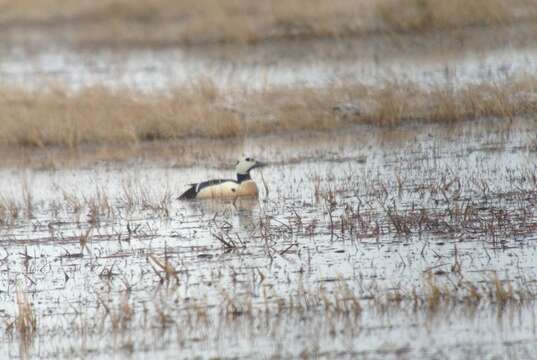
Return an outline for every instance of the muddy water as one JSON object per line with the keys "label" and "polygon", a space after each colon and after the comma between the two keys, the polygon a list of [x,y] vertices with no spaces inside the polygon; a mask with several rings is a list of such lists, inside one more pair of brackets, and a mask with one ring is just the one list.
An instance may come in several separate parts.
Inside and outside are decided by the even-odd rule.
{"label": "muddy water", "polygon": [[532,24],[498,28],[476,28],[444,34],[406,35],[375,35],[362,38],[297,41],[283,41],[249,47],[233,46],[222,46],[194,48],[118,49],[74,49],[54,46],[28,49],[23,47],[0,49],[0,83],[34,86],[59,83],[74,88],[95,85],[140,89],[146,91],[161,90],[188,85],[200,79],[208,79],[221,87],[259,88],[276,85],[320,85],[351,81],[374,85],[396,80],[431,85],[448,82],[456,86],[479,81],[503,80],[535,73],[537,69],[537,48],[535,42],[535,28]]}
{"label": "muddy water", "polygon": [[[3,325],[0,349],[1,356],[159,357],[295,357],[306,356],[356,358],[530,358],[534,355],[537,326],[535,310],[537,241],[537,202],[535,177],[535,122],[520,118],[511,123],[486,121],[467,123],[455,129],[432,126],[409,126],[390,133],[364,127],[328,134],[302,134],[302,142],[290,137],[246,139],[240,150],[271,163],[267,168],[253,174],[261,189],[260,200],[180,202],[174,199],[192,181],[232,175],[224,158],[189,168],[144,164],[134,167],[107,166],[53,171],[3,169],[0,179],[4,208],[0,230],[0,276]],[[17,317],[16,288],[26,293],[38,322],[36,332],[24,337],[13,322]],[[523,299],[501,304],[494,294],[496,279]],[[435,308],[431,303],[431,282],[452,290]],[[453,286],[464,289],[475,285],[483,298],[472,305],[462,291],[455,293]],[[166,259],[173,269],[168,276],[159,265]],[[414,221],[419,213],[428,215],[426,220]],[[338,148],[333,147],[333,138],[338,137]]]}

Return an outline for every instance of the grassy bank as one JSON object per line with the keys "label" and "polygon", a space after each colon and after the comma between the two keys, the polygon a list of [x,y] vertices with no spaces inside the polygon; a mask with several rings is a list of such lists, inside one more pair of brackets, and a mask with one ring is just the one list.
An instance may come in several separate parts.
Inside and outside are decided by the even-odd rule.
{"label": "grassy bank", "polygon": [[154,46],[184,44],[229,43],[254,43],[269,39],[296,37],[334,37],[364,34],[372,32],[399,32],[416,31],[421,32],[450,29],[479,25],[502,25],[535,18],[537,14],[537,5],[531,0],[475,0],[468,2],[460,0],[447,1],[435,0],[357,0],[316,0],[312,2],[305,0],[254,2],[247,0],[222,1],[208,0],[197,1],[145,0],[140,1],[116,0],[67,2],[59,0],[27,1],[0,1],[0,26],[5,36],[18,39],[41,35],[42,30],[47,29],[46,36],[87,46],[118,45]]}
{"label": "grassy bank", "polygon": [[244,136],[303,130],[328,130],[359,124],[370,124],[381,127],[398,125],[414,121],[449,123],[487,117],[509,120],[517,116],[537,113],[536,78],[525,78],[501,83],[486,83],[467,85],[461,88],[443,86],[427,89],[413,83],[387,83],[377,87],[361,85],[330,86],[321,88],[285,87],[256,90],[221,91],[210,82],[202,81],[193,87],[177,88],[166,94],[147,94],[97,87],[86,88],[74,93],[61,87],[53,87],[36,91],[8,88],[0,89],[0,117],[3,125],[0,129],[0,145],[30,147],[60,146],[74,148],[84,144],[137,144],[148,141],[194,138],[239,138]]}

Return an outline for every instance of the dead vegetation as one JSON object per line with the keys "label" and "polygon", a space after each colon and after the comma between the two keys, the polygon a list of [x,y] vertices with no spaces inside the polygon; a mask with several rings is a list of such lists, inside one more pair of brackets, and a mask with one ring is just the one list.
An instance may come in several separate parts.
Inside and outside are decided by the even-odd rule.
{"label": "dead vegetation", "polygon": [[[139,350],[146,341],[139,341],[136,346],[129,340],[142,332],[145,339],[159,344],[161,338],[173,333],[178,345],[197,340],[189,339],[187,334],[200,332],[206,336],[205,341],[213,341],[215,327],[219,333],[233,331],[239,324],[250,326],[269,332],[269,336],[276,339],[289,333],[288,327],[283,335],[274,326],[279,323],[310,323],[313,318],[322,320],[323,325],[316,328],[319,333],[332,338],[347,338],[351,342],[356,335],[336,330],[340,321],[365,330],[363,312],[379,317],[390,316],[401,316],[409,321],[424,317],[426,323],[434,321],[441,323],[446,314],[462,313],[470,319],[479,317],[478,309],[486,313],[488,309],[496,311],[498,319],[508,318],[527,306],[533,306],[537,298],[537,290],[534,282],[524,280],[500,279],[495,273],[490,279],[475,282],[459,279],[455,276],[434,275],[432,271],[424,275],[415,288],[383,288],[372,282],[355,279],[350,280],[341,278],[312,287],[301,287],[286,294],[275,292],[271,283],[259,283],[262,290],[257,296],[249,292],[239,294],[232,290],[220,286],[210,300],[202,296],[182,296],[177,287],[161,286],[163,279],[156,271],[159,285],[147,283],[144,293],[152,293],[154,298],[141,306],[133,301],[133,296],[146,296],[141,294],[133,295],[127,281],[120,282],[127,289],[119,289],[111,277],[105,279],[105,291],[95,295],[96,306],[91,305],[92,318],[87,318],[84,312],[79,312],[70,318],[81,327],[68,328],[75,336],[98,337],[109,334],[117,337],[114,344],[114,351],[123,350],[128,344],[129,352]],[[16,320],[19,340],[24,344],[26,353],[31,353],[31,343],[28,337],[39,331],[44,338],[55,338],[54,327],[45,323],[38,325],[28,301],[18,302],[27,295],[21,292],[17,297],[19,309]],[[226,273],[218,273],[205,280],[210,284],[225,279]],[[255,286],[258,276],[240,279],[250,286]],[[48,317],[62,318],[62,314],[49,314]],[[231,267],[228,271],[234,272],[238,270]],[[174,269],[173,276],[177,278],[178,274]],[[180,278],[189,279],[185,273]]]}
{"label": "dead vegetation", "polygon": [[34,1],[0,1],[0,24],[8,38],[27,40],[42,35],[44,28],[46,36],[86,46],[104,45],[113,46],[151,46],[185,44],[230,43],[228,42],[253,43],[270,39],[300,37],[338,37],[364,34],[372,32],[429,31],[451,29],[476,25],[501,25],[534,18],[537,12],[534,2],[527,0],[481,0],[477,1],[405,0],[358,1],[346,0],[316,0],[313,4],[304,0],[257,2],[239,0],[222,2],[213,0],[175,2],[170,0],[146,0],[133,2],[125,0],[83,1],[68,3],[58,0]]}
{"label": "dead vegetation", "polygon": [[73,149],[85,144],[98,144],[131,145],[158,140],[164,141],[188,138],[240,138],[247,135],[257,135],[300,130],[328,130],[359,124],[371,124],[377,126],[392,126],[414,121],[433,122],[445,124],[481,118],[501,118],[509,121],[514,117],[537,113],[536,79],[529,77],[521,79],[512,79],[497,83],[470,84],[460,88],[441,86],[429,89],[413,83],[387,83],[381,86],[347,85],[318,88],[290,87],[223,92],[210,82],[202,81],[193,87],[173,90],[170,94],[146,94],[95,87],[83,89],[73,94],[59,86],[32,92],[28,90],[5,88],[0,92],[0,106],[3,125],[0,131],[0,145],[36,148],[59,146]]}
{"label": "dead vegetation", "polygon": [[532,12],[523,15],[521,11],[527,11],[534,8],[534,2],[526,0],[508,2],[500,0],[474,0],[470,1],[454,0],[449,2],[438,0],[394,0],[383,2],[378,2],[377,14],[386,28],[396,32],[418,32],[454,29],[466,26],[478,26],[508,24],[516,20],[523,19]]}
{"label": "dead vegetation", "polygon": [[[521,334],[532,334],[537,288],[534,275],[535,232],[537,228],[537,177],[535,167],[516,158],[534,154],[535,127],[500,126],[483,140],[482,127],[470,121],[450,135],[442,134],[444,127],[430,126],[410,130],[435,137],[405,149],[406,155],[399,155],[399,147],[383,153],[381,165],[339,157],[335,161],[301,160],[290,149],[289,162],[273,164],[274,171],[265,172],[268,191],[249,204],[232,201],[184,202],[172,201],[175,190],[164,185],[185,168],[154,172],[148,177],[108,167],[90,172],[94,178],[79,181],[89,173],[84,169],[73,178],[61,179],[74,171],[5,173],[5,182],[18,184],[0,192],[0,282],[4,287],[5,309],[0,315],[0,328],[8,335],[0,341],[8,347],[19,341],[19,354],[53,357],[170,353],[190,357],[211,352],[223,357],[248,357],[247,348],[263,342],[270,345],[254,350],[268,357],[275,346],[299,342],[297,353],[341,355],[331,344],[346,342],[362,352],[361,344],[380,339],[396,343],[394,347],[365,348],[364,353],[399,356],[403,345],[410,357],[432,347],[434,352],[492,351],[482,332],[518,342],[506,351],[533,346],[533,337],[519,341]],[[447,333],[463,332],[465,345],[453,344]],[[409,347],[403,335],[411,331],[418,336]],[[508,152],[507,160],[496,162],[500,152]],[[238,340],[247,344],[243,347],[227,346]],[[296,353],[284,353],[280,357],[293,357]],[[476,147],[483,151],[474,157]]]}
{"label": "dead vegetation", "polygon": [[16,294],[16,298],[17,312],[15,318],[15,326],[19,334],[23,341],[28,342],[32,338],[34,334],[37,330],[37,319],[33,309],[32,305],[28,299],[27,294],[19,287],[17,287]]}
{"label": "dead vegetation", "polygon": [[[403,332],[410,321],[416,328],[463,321],[490,323],[490,312],[496,315],[491,327],[499,320],[518,324],[513,314],[523,314],[537,302],[537,285],[525,267],[531,265],[531,259],[509,265],[514,275],[503,268],[510,258],[533,248],[529,244],[537,226],[537,179],[533,171],[505,170],[496,177],[509,180],[497,186],[479,174],[462,179],[450,169],[436,170],[430,177],[409,179],[402,174],[369,176],[349,169],[343,173],[314,173],[303,181],[311,186],[301,195],[276,196],[259,203],[256,211],[241,209],[239,203],[229,203],[225,210],[209,211],[200,204],[169,202],[170,190],[162,188],[152,190],[136,179],[117,186],[115,191],[98,186],[84,195],[57,188],[58,197],[43,201],[23,183],[19,195],[10,201],[18,208],[17,228],[10,225],[9,217],[1,222],[0,229],[9,239],[4,240],[6,259],[0,259],[2,269],[18,275],[24,283],[10,298],[14,305],[7,313],[6,329],[32,354],[32,337],[38,345],[66,333],[78,344],[81,337],[94,346],[91,352],[150,351],[160,347],[171,349],[197,345],[203,337],[203,346],[211,346],[236,333],[239,325],[255,330],[251,335],[255,340],[262,332],[272,343],[287,339],[290,331],[299,331],[318,321],[317,333],[337,340],[360,341],[387,317],[400,319]],[[318,270],[327,260],[331,267],[352,265],[354,271]],[[10,240],[9,236],[24,228],[33,229],[20,242]],[[386,277],[387,265],[397,273],[404,269],[405,276]],[[49,301],[50,291],[57,298],[67,297],[69,301]],[[58,287],[50,290],[43,285],[53,280]],[[56,346],[72,351],[71,341]],[[396,246],[397,252],[385,253],[385,249]],[[247,226],[236,221],[237,217],[247,221]],[[45,228],[51,232],[49,236],[42,235]],[[285,323],[282,331],[275,325]],[[45,353],[59,350],[41,349]],[[105,343],[109,336],[114,344]],[[448,245],[433,245],[441,241]]]}

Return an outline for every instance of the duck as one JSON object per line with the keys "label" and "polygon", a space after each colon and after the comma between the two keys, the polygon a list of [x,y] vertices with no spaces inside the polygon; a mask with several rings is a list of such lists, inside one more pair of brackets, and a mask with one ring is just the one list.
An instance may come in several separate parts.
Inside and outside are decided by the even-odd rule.
{"label": "duck", "polygon": [[189,188],[177,198],[180,200],[203,199],[212,198],[231,198],[247,196],[252,197],[257,197],[258,193],[258,188],[255,182],[250,175],[250,171],[254,169],[266,166],[266,164],[251,157],[246,157],[236,162],[235,168],[237,179],[220,179],[210,180],[198,183],[189,184]]}

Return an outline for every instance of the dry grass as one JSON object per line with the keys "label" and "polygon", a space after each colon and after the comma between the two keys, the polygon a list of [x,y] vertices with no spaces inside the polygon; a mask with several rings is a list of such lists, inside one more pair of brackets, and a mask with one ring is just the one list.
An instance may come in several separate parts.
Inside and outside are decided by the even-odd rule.
{"label": "dry grass", "polygon": [[117,0],[65,2],[61,0],[26,1],[15,1],[1,0],[0,5],[0,27],[9,30],[9,35],[17,38],[24,37],[26,31],[47,29],[57,38],[85,45],[158,45],[231,42],[252,43],[274,38],[291,37],[347,36],[379,31],[423,31],[456,28],[473,25],[502,24],[535,17],[536,13],[535,2],[528,0],[475,0],[468,2],[460,0],[449,1],[435,0],[335,0],[317,0],[313,2],[305,0],[281,0],[266,2],[254,2],[247,0],[219,1],[211,0],[194,1],[150,0],[137,1]]}
{"label": "dry grass", "polygon": [[[38,235],[10,248],[12,258],[20,257],[34,269],[42,263],[55,267],[44,274],[26,270],[26,279],[39,287],[30,287],[34,308],[19,288],[15,299],[17,307],[8,326],[21,340],[38,344],[55,339],[56,334],[69,334],[78,343],[83,336],[88,336],[92,354],[106,350],[92,336],[102,339],[116,334],[129,352],[141,350],[134,340],[142,333],[154,344],[156,339],[177,334],[181,346],[199,341],[195,331],[200,329],[210,346],[242,323],[278,340],[286,339],[290,331],[303,329],[304,321],[319,320],[319,334],[361,342],[363,332],[345,333],[336,327],[369,329],[371,322],[384,324],[387,316],[394,316],[404,324],[420,322],[417,327],[440,324],[431,321],[481,321],[488,327],[491,310],[516,329],[522,328],[512,313],[526,314],[537,302],[536,282],[530,274],[507,275],[516,267],[524,270],[525,264],[504,266],[505,262],[495,258],[476,267],[475,257],[482,259],[487,247],[503,246],[515,255],[527,249],[520,240],[531,240],[536,228],[537,179],[525,170],[506,170],[496,178],[511,178],[486,197],[481,188],[495,188],[495,179],[478,174],[464,181],[450,169],[438,169],[428,177],[408,178],[383,173],[358,176],[361,169],[355,168],[341,176],[312,174],[320,183],[328,184],[325,190],[310,182],[320,200],[306,207],[292,195],[264,203],[262,212],[250,213],[253,227],[246,229],[232,226],[229,214],[218,212],[196,215],[196,223],[209,227],[207,234],[212,232],[214,246],[195,244],[201,237],[181,238],[181,245],[156,245],[166,223],[152,223],[159,211],[157,204],[167,203],[168,191],[163,188],[152,194],[144,181],[125,182],[124,194],[114,186],[107,191],[99,187],[83,196],[57,189],[59,198],[33,202],[34,214],[56,227],[58,237],[46,239]],[[333,246],[354,246],[364,252],[359,265],[371,263],[370,276],[360,272],[327,276],[323,272],[311,273],[311,266],[332,253],[316,245],[324,242]],[[382,279],[377,271],[386,271],[375,264],[369,250],[385,243],[417,246],[392,263],[396,269],[421,260],[423,265],[408,268],[408,280],[398,281],[397,277]],[[56,262],[57,252],[32,257],[32,248],[59,247],[74,250],[88,245],[96,250],[88,254],[69,253]],[[66,286],[51,290],[46,286],[52,274],[77,274],[79,282],[66,279]],[[84,285],[79,298],[71,303],[49,301],[60,291],[71,292],[78,289],[81,281]],[[283,268],[288,275],[283,280],[272,271],[272,260],[284,256],[294,268]],[[101,222],[73,220],[91,210],[104,216]],[[183,204],[172,205],[169,213],[176,214],[174,220],[190,225],[194,222],[177,211]],[[454,252],[433,245],[439,238],[453,245]],[[380,225],[383,239],[372,242],[366,241],[380,235],[371,231],[373,224]],[[283,332],[275,332],[270,324],[289,320]],[[508,239],[508,243],[490,241],[489,231],[496,233],[497,240]],[[405,234],[405,239],[399,237],[400,230],[393,222],[396,217]],[[314,220],[318,223],[310,238],[308,224]],[[252,258],[259,259],[253,267],[243,265]],[[50,201],[58,202],[60,210],[55,212]],[[35,226],[35,221],[26,219],[26,226]],[[501,214],[502,223],[493,218],[494,214]],[[22,223],[6,235],[25,227]],[[77,265],[91,261],[91,268]],[[20,213],[27,206],[19,201]],[[420,256],[421,241],[426,252]],[[21,200],[33,194],[20,195]]]}
{"label": "dry grass", "polygon": [[33,92],[26,90],[7,88],[0,90],[0,107],[3,125],[0,130],[0,145],[39,148],[58,146],[74,149],[84,144],[135,144],[156,140],[170,140],[195,137],[212,138],[239,138],[244,136],[301,130],[325,130],[366,123],[378,126],[392,126],[414,121],[449,123],[465,120],[490,117],[506,119],[537,112],[536,81],[533,77],[501,83],[485,83],[466,86],[462,88],[442,87],[427,90],[413,83],[388,83],[376,88],[361,85],[331,86],[319,89],[282,87],[258,91],[222,92],[210,83],[202,82],[193,88],[177,89],[166,95],[133,93],[112,90],[100,87],[86,88],[74,94],[58,87]]}
{"label": "dry grass", "polygon": [[21,338],[28,339],[32,337],[35,332],[37,328],[37,320],[32,307],[32,304],[28,301],[27,296],[19,286],[17,289],[16,295],[17,313],[15,318],[15,322],[16,328],[20,334]]}
{"label": "dry grass", "polygon": [[440,0],[393,0],[378,3],[378,15],[386,27],[394,31],[416,31],[441,30],[457,28],[468,26],[506,24],[511,22],[523,15],[522,9],[530,9],[535,6],[534,1],[524,0],[510,2],[499,0],[473,0],[469,1],[459,0],[444,1]]}

